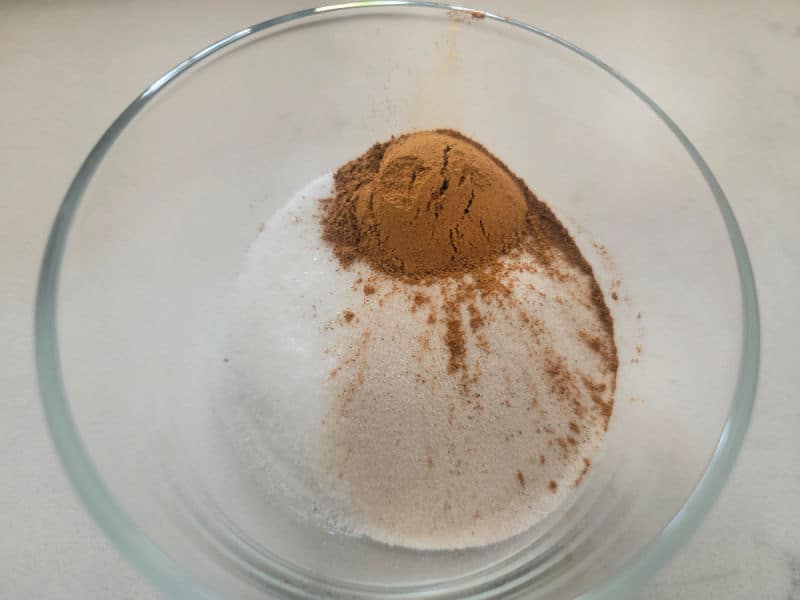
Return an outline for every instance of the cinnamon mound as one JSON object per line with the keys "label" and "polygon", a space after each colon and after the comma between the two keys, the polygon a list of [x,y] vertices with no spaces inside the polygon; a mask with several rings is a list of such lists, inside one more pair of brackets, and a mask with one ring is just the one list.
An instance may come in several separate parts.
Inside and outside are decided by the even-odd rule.
{"label": "cinnamon mound", "polygon": [[519,244],[523,236],[530,232],[528,190],[507,168],[478,144],[454,131],[436,130],[404,135],[374,146],[363,155],[340,168],[335,175],[336,197],[328,203],[323,220],[324,238],[332,244],[340,260],[345,264],[364,257],[376,270],[412,278],[461,273],[485,264]]}

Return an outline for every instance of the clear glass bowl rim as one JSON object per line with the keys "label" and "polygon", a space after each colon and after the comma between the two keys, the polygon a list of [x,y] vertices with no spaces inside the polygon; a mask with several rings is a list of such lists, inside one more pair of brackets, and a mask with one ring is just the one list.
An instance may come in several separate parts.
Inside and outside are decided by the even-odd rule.
{"label": "clear glass bowl rim", "polygon": [[[174,597],[219,598],[219,594],[196,581],[185,568],[167,555],[141,531],[112,495],[94,465],[73,420],[64,388],[58,351],[56,312],[56,300],[61,264],[72,221],[89,182],[114,142],[143,107],[171,82],[194,66],[227,46],[276,26],[333,12],[385,7],[426,8],[475,15],[527,31],[567,49],[600,68],[645,103],[670,130],[687,152],[707,184],[727,229],[739,276],[742,306],[742,346],[734,396],[718,443],[701,478],[680,510],[635,559],[580,598],[589,599],[616,599],[630,596],[658,571],[687,541],[717,498],[737,458],[748,427],[755,399],[760,357],[760,333],[758,303],[752,267],[740,229],[723,191],[702,156],[671,118],[637,86],[600,59],[558,36],[523,22],[484,11],[446,4],[406,0],[379,0],[331,5],[297,11],[267,20],[232,34],[203,49],[171,69],[147,88],[116,118],[92,149],[76,174],[63,199],[49,235],[39,275],[35,313],[35,355],[38,384],[50,433],[70,480],[92,516],[107,536],[129,560],[163,592]],[[531,584],[522,572],[490,589],[429,589],[432,594],[440,593],[449,597],[456,591],[463,598],[488,598],[524,594]],[[273,591],[302,595],[302,583],[274,578]],[[398,590],[383,596],[401,598],[410,592],[416,597],[426,590]],[[368,589],[343,590],[358,597],[375,597]]]}

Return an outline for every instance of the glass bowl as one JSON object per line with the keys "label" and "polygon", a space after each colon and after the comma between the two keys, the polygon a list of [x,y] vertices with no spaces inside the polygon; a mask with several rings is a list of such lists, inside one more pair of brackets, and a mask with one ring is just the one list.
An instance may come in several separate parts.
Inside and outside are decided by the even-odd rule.
{"label": "glass bowl", "polygon": [[[121,551],[166,593],[179,597],[396,598],[622,598],[636,590],[687,540],[719,493],[739,451],[753,406],[759,354],[757,301],[751,268],[741,234],[722,190],[699,153],[671,119],[637,87],[600,60],[552,34],[507,17],[432,2],[355,2],[306,10],[265,21],[220,40],[167,72],[120,114],[87,157],[64,198],[48,242],[39,281],[36,314],[36,356],[41,393],[51,434],[70,478],[92,515]],[[218,339],[224,303],[246,252],[263,222],[305,184],[396,133],[431,128],[454,128],[483,143],[545,199],[572,232],[610,301],[621,363],[615,409],[602,453],[567,505],[529,532],[489,547],[457,551],[414,551],[331,532],[293,517],[287,507],[266,501],[252,475],[260,467],[232,453],[213,407],[225,402],[214,379],[223,366],[199,356]]]}

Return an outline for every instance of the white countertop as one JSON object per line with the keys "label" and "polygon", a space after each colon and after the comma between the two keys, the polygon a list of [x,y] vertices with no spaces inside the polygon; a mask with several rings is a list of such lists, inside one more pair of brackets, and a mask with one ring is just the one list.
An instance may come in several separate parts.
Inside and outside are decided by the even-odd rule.
{"label": "white countertop", "polygon": [[[714,509],[686,548],[646,588],[640,597],[660,600],[686,598],[751,598],[800,600],[800,410],[796,336],[800,328],[800,83],[800,3],[791,0],[709,2],[608,0],[590,3],[570,0],[555,3],[488,0],[480,7],[528,21],[557,33],[596,54],[634,81],[663,107],[692,139],[719,179],[740,222],[753,261],[761,302],[763,349],[759,392],[754,418],[740,460]],[[0,273],[0,390],[0,475],[4,489],[0,496],[0,598],[154,598],[158,594],[109,544],[85,512],[64,476],[46,431],[34,381],[31,338],[35,279],[48,228],[70,179],[94,142],[123,107],[164,70],[208,43],[246,25],[301,7],[289,1],[219,3],[210,1],[83,2],[8,2],[0,4]]]}

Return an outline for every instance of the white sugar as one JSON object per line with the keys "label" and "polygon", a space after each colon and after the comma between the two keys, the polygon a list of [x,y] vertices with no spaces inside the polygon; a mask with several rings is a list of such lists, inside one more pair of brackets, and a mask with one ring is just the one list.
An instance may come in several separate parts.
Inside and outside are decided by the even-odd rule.
{"label": "white sugar", "polygon": [[[519,258],[512,296],[504,300],[476,299],[472,306],[480,318],[472,332],[468,307],[463,307],[467,365],[464,373],[449,373],[442,305],[447,286],[419,286],[390,280],[360,263],[344,270],[320,235],[318,200],[331,194],[332,179],[329,174],[311,183],[269,221],[244,260],[231,313],[231,364],[238,389],[238,411],[265,479],[301,515],[348,534],[365,534],[384,542],[418,548],[455,548],[493,543],[532,527],[571,494],[601,440],[605,423],[600,410],[612,398],[613,374],[604,369],[602,357],[586,343],[586,338],[602,338],[603,328],[587,299],[592,281],[583,273],[570,272],[570,277],[555,279],[533,268],[530,259]],[[365,293],[365,285],[374,286],[374,293]]]}

